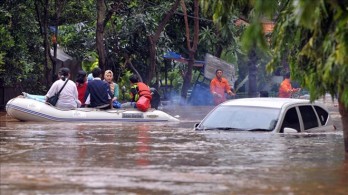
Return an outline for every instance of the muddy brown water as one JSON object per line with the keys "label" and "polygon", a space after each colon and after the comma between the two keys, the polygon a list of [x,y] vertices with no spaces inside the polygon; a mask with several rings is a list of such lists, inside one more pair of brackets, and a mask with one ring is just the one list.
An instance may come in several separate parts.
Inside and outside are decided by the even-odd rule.
{"label": "muddy brown water", "polygon": [[[19,122],[7,117],[3,112],[0,128],[0,194],[348,194],[348,165],[344,158],[342,130],[324,133],[300,134],[279,134],[254,132],[192,131],[193,124],[201,120],[213,107],[177,107],[166,110],[171,114],[180,116],[181,123],[41,123]],[[339,116],[333,106],[332,115],[337,120]]]}

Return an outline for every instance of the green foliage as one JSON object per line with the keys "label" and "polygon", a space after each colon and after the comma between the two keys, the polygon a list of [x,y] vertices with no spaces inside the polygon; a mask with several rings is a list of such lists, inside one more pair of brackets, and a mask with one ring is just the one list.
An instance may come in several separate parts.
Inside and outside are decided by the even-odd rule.
{"label": "green foliage", "polygon": [[[120,97],[122,101],[129,101],[131,100],[130,91],[131,84],[130,83],[129,78],[133,73],[130,71],[125,71],[123,75],[120,79],[118,83],[120,90]],[[123,93],[122,88],[125,87],[125,91]]]}
{"label": "green foliage", "polygon": [[4,59],[4,53],[0,53],[0,73],[2,70],[2,68],[4,64],[3,57]]}
{"label": "green foliage", "polygon": [[65,48],[65,51],[70,55],[79,60],[85,61],[91,58],[96,59],[95,50],[95,22],[82,22],[77,24],[69,25],[63,25],[59,27],[58,44]]}
{"label": "green foliage", "polygon": [[170,82],[170,83],[173,87],[174,91],[178,93],[179,95],[180,93],[180,91],[182,87],[183,81],[183,79],[181,75],[181,70],[179,69],[173,69],[172,71],[168,72],[168,78]]}
{"label": "green foliage", "polygon": [[[16,1],[4,1],[0,6],[0,44],[0,79],[5,86],[17,86],[21,87],[23,91],[41,94],[46,90],[43,84],[45,82],[43,73],[44,71],[43,67],[45,62],[43,31],[42,26],[39,26],[42,18],[37,17],[43,17],[41,10],[39,15],[36,14],[35,5],[38,1],[29,0],[27,1]],[[93,22],[85,23],[91,24],[92,28],[86,25],[77,31],[76,24],[87,21],[94,21],[95,15],[94,8],[96,3],[92,0],[76,1],[55,1],[51,0],[47,2],[49,7],[48,20],[48,26],[56,25],[56,17],[59,13],[60,16],[58,20],[59,24],[65,24],[59,29],[58,40],[58,44],[68,49],[68,53],[79,59],[83,59],[90,48],[93,48],[94,33],[95,33]],[[38,3],[39,9],[42,8],[43,4]],[[58,8],[62,11],[57,13]]]}
{"label": "green foliage", "polygon": [[200,5],[202,8],[203,12],[205,15],[212,14],[212,16],[214,23],[218,24],[218,26],[223,26],[226,24],[230,22],[230,18],[233,14],[238,13],[238,8],[241,7],[245,6],[248,4],[248,0],[200,0]]}
{"label": "green foliage", "polygon": [[244,50],[246,50],[256,47],[264,49],[268,47],[264,38],[263,28],[261,23],[257,22],[255,22],[249,26],[243,34],[242,39],[242,43]]}
{"label": "green foliage", "polygon": [[95,52],[91,52],[90,59],[91,60],[86,60],[82,61],[82,66],[83,70],[90,73],[94,68],[98,67],[98,62],[99,62],[97,58],[98,57],[96,53]]}
{"label": "green foliage", "polygon": [[28,92],[35,92],[40,93],[44,87],[37,87],[43,85],[38,85],[42,79],[42,71],[41,66],[43,65],[39,63],[42,59],[41,40],[39,30],[36,26],[35,19],[35,12],[31,9],[27,8],[33,5],[31,1],[20,2],[14,1],[5,1],[0,8],[0,44],[1,42],[0,51],[1,55],[0,64],[0,79],[4,86],[18,87]]}
{"label": "green foliage", "polygon": [[347,14],[348,3],[344,3],[340,4],[325,0],[321,1],[304,1],[302,0],[289,4],[281,14],[274,35],[274,49],[275,57],[269,65],[270,69],[274,68],[276,64],[282,59],[278,56],[286,56],[289,61],[293,78],[299,80],[302,86],[307,87],[311,95],[311,100],[316,99],[328,92],[334,96],[341,96],[340,100],[348,107],[348,56],[348,28],[347,24],[348,20],[348,12]]}

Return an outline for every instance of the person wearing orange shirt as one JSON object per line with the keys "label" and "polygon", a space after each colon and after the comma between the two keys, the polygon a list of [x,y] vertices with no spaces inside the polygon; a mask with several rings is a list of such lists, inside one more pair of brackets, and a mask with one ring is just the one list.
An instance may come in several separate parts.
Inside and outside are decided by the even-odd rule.
{"label": "person wearing orange shirt", "polygon": [[228,82],[227,79],[223,78],[223,72],[221,69],[217,69],[216,72],[216,77],[211,80],[210,87],[210,91],[213,96],[214,104],[217,105],[225,101],[226,101],[225,92],[230,95],[233,96],[235,95],[231,90]]}
{"label": "person wearing orange shirt", "polygon": [[285,76],[284,80],[281,83],[279,89],[279,93],[278,97],[285,98],[290,98],[292,94],[299,91],[301,89],[299,88],[292,88],[290,76],[290,73],[287,73]]}

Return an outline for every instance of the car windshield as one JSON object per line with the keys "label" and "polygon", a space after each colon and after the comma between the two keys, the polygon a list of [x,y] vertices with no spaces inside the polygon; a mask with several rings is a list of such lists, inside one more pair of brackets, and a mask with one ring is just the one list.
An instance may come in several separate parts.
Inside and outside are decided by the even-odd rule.
{"label": "car windshield", "polygon": [[278,120],[280,109],[272,108],[257,107],[237,106],[219,106],[204,119],[199,128],[202,129],[219,129],[230,130],[228,129],[235,130],[268,130],[270,131],[274,129]]}

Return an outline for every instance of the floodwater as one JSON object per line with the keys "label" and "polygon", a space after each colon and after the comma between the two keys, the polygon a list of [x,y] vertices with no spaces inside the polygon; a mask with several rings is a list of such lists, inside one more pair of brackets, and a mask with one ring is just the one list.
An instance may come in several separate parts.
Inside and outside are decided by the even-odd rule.
{"label": "floodwater", "polygon": [[171,111],[171,115],[180,115],[181,123],[52,123],[2,122],[0,126],[0,172],[0,194],[344,194],[348,194],[348,164],[344,158],[342,129],[334,132],[305,134],[276,134],[265,132],[195,131],[191,129],[194,123],[202,119],[211,108],[193,107],[180,108],[180,112]]}

